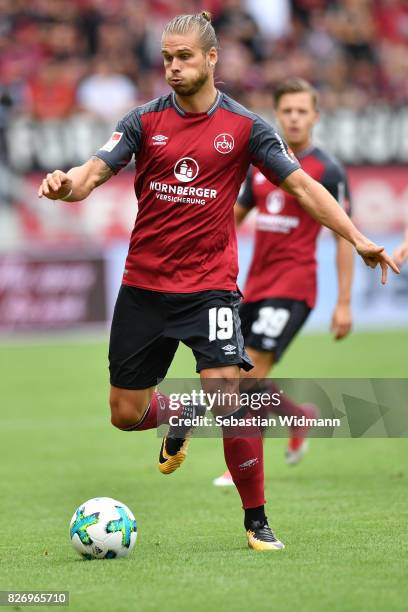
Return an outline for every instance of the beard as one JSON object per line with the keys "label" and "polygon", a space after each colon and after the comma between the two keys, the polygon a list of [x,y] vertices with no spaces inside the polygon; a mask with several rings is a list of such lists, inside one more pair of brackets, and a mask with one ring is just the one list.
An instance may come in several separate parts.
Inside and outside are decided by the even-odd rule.
{"label": "beard", "polygon": [[208,71],[204,70],[197,77],[194,81],[190,81],[189,83],[185,83],[176,85],[169,84],[172,88],[179,96],[186,97],[194,95],[202,88],[204,84],[208,81],[209,75]]}

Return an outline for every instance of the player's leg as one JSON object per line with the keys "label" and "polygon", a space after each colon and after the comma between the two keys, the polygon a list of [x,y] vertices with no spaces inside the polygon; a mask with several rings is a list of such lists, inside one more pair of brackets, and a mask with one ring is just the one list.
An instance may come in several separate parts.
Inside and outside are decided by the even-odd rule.
{"label": "player's leg", "polygon": [[[237,311],[233,316],[232,301],[237,301],[238,295],[232,296],[233,292],[218,290],[181,294],[173,293],[163,294],[167,319],[165,327],[165,337],[171,341],[182,341],[192,349],[197,361],[200,360],[200,369],[197,364],[197,372],[213,364],[215,359],[217,363],[221,360],[221,365],[225,362],[227,367],[231,362],[234,366],[234,372],[239,372],[238,368],[235,364],[245,361],[248,368],[252,367],[247,355],[243,356],[243,341],[241,337],[239,348],[235,345],[228,345],[226,338],[221,342],[223,349],[218,346],[216,355],[214,359],[214,351],[208,348],[212,341],[211,337],[213,325],[211,321],[221,307],[221,315],[227,315],[226,324],[231,333],[228,337],[235,341],[233,337],[234,317],[239,321]],[[183,425],[184,417],[188,421],[196,417],[205,415],[206,406],[195,405],[191,403],[181,408],[179,423],[170,426],[167,434],[163,439],[159,457],[159,469],[164,474],[170,474],[178,465],[179,451],[186,451],[193,428]],[[169,452],[173,458],[168,457]]]}
{"label": "player's leg", "polygon": [[[264,380],[265,391],[271,392],[271,394],[280,392],[273,382],[266,379],[271,368],[279,361],[289,345],[306,322],[311,310],[305,302],[284,298],[271,298],[251,305],[247,310],[242,309],[242,316],[244,320],[249,319],[242,325],[246,328],[245,342],[248,353],[253,361],[255,368],[248,375]],[[281,400],[279,404],[272,403],[264,409],[268,413],[273,413],[280,416],[316,418],[318,414],[318,410],[314,405],[305,403],[299,404],[286,395],[281,395]],[[307,434],[309,428],[291,427],[286,454],[287,463],[294,464],[300,461],[307,449]]]}
{"label": "player's leg", "polygon": [[146,389],[126,389],[114,386],[111,386],[109,402],[111,410],[111,421],[114,426],[122,430],[128,431],[140,427],[144,424],[148,426],[144,428],[152,428],[147,425],[157,426],[152,418],[153,412],[150,408],[150,404],[154,394],[155,387],[151,387]]}
{"label": "player's leg", "polygon": [[[215,407],[215,415],[223,417],[223,443],[225,460],[234,483],[241,498],[244,515],[244,522],[249,546],[256,550],[281,550],[284,546],[275,536],[269,526],[264,507],[264,468],[262,436],[259,427],[248,420],[248,424],[236,426],[232,419],[244,419],[250,417],[249,409],[240,407],[239,398],[237,405],[233,406],[229,403]],[[239,367],[225,367],[202,369],[200,373],[203,388],[206,393],[216,393],[227,398],[239,397],[240,393]]]}
{"label": "player's leg", "polygon": [[[259,414],[266,417],[270,414],[276,414],[283,417],[291,417],[313,419],[318,417],[319,411],[317,407],[311,403],[297,403],[287,395],[280,394],[280,403],[271,402],[270,406],[264,406]],[[254,364],[254,375],[260,382],[262,379],[262,391],[272,394],[279,393],[279,389],[271,380],[265,379],[273,365],[275,356],[271,353],[259,352],[247,346],[247,351]],[[291,426],[289,429],[289,435],[287,448],[285,453],[286,461],[289,465],[294,465],[300,462],[308,450],[308,442],[307,437],[310,427],[306,426]],[[215,486],[228,486],[228,474],[225,474],[214,481]],[[271,363],[270,367],[267,370],[267,363]],[[251,375],[252,371],[246,374]]]}
{"label": "player's leg", "polygon": [[[247,371],[241,371],[241,377],[251,377],[259,379],[262,379],[266,377],[273,363],[273,353],[269,352],[261,352],[255,351],[246,347],[247,352],[254,366],[253,370]],[[213,480],[213,485],[221,487],[230,486],[234,486],[234,480],[228,467],[227,470],[221,475]]]}
{"label": "player's leg", "polygon": [[[111,387],[110,402],[112,416],[111,421],[114,426],[124,431],[143,431],[149,429],[156,429],[161,425],[168,424],[171,416],[178,416],[183,419],[190,415],[185,413],[186,407],[180,404],[176,406],[170,406],[170,398],[159,391],[154,387],[142,390],[131,390]],[[161,448],[158,468],[164,474],[169,474],[176,470],[182,464],[186,457],[189,442],[187,432],[182,439],[178,429],[176,436],[171,436],[171,426],[169,432],[164,439]]]}
{"label": "player's leg", "polygon": [[110,398],[111,416],[111,421],[113,425],[119,429],[126,431],[142,431],[159,427],[160,425],[168,423],[171,415],[178,414],[179,409],[170,406],[170,402],[169,398],[154,387],[137,390],[125,389],[111,386]]}
{"label": "player's leg", "polygon": [[[173,358],[178,345],[178,340],[164,337],[165,313],[162,297],[156,293],[122,285],[116,304],[112,323],[109,352],[111,390],[110,395],[111,421],[114,426],[124,431],[141,431],[154,428],[169,422],[170,416],[180,413],[184,407],[171,405],[168,397],[156,390],[156,386],[165,376]],[[184,449],[177,449],[173,455],[177,455],[177,468],[185,458]]]}
{"label": "player's leg", "polygon": [[[240,294],[236,292],[216,291],[209,291],[195,297],[196,307],[188,310],[189,314],[177,331],[177,337],[191,347],[196,358],[202,386],[205,392],[219,392],[229,399],[215,407],[215,413],[224,419],[222,428],[225,459],[240,495],[245,513],[245,525],[249,544],[252,548],[262,550],[278,550],[284,546],[274,536],[269,527],[265,516],[264,501],[263,447],[259,427],[252,425],[237,428],[233,424],[232,418],[249,416],[247,406],[243,410],[239,401],[240,384],[239,369],[250,370],[252,365],[245,351],[244,346],[239,315]],[[238,397],[237,404],[229,402],[230,397]]]}
{"label": "player's leg", "polygon": [[[195,320],[191,322],[183,341],[192,348],[197,364],[196,370],[200,375],[202,387],[208,393],[215,393],[219,391],[227,397],[239,395],[240,369],[250,370],[252,365],[244,348],[238,311],[241,296],[237,292],[214,291],[205,293],[197,311]],[[224,451],[226,462],[236,480],[237,487],[241,497],[244,508],[264,506],[263,460],[263,450],[258,428],[252,431],[252,438],[247,444],[243,436],[233,439],[234,430],[226,425],[223,429]],[[233,416],[240,411],[239,405],[231,406],[215,406],[216,415]],[[252,469],[244,471],[239,469],[240,464],[248,463],[251,459],[255,459]],[[241,450],[239,454],[235,452],[237,448]]]}
{"label": "player's leg", "polygon": [[[286,299],[274,298],[253,303],[243,303],[240,308],[240,314],[245,345],[248,354],[255,368],[247,372],[241,371],[241,377],[252,378],[259,380],[255,391],[274,394],[280,391],[267,377],[274,364],[279,360],[289,344],[304,324],[311,309],[304,303]],[[286,396],[281,396],[281,403],[276,407],[272,401],[270,405],[262,408],[263,413],[258,412],[259,416],[268,416],[268,413],[298,417],[305,416],[314,418],[317,414],[315,407],[307,404],[299,405]],[[305,438],[307,431],[301,431],[297,428],[292,428],[290,434],[286,456],[287,462],[293,464],[301,459],[307,448]],[[228,470],[213,481],[215,486],[230,486],[234,484],[231,474]]]}

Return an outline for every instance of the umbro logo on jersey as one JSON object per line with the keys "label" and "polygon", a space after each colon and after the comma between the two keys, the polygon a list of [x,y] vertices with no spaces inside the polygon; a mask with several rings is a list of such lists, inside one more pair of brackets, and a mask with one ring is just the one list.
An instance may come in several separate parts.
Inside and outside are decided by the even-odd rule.
{"label": "umbro logo on jersey", "polygon": [[227,133],[221,133],[215,137],[214,142],[214,146],[217,151],[222,154],[228,154],[233,150],[234,146],[234,140],[233,136]]}
{"label": "umbro logo on jersey", "polygon": [[221,348],[224,350],[226,356],[227,355],[235,355],[236,353],[236,347],[230,344],[228,344]]}
{"label": "umbro logo on jersey", "polygon": [[166,145],[168,140],[168,137],[164,135],[160,134],[154,136],[152,136],[153,144],[154,145]]}

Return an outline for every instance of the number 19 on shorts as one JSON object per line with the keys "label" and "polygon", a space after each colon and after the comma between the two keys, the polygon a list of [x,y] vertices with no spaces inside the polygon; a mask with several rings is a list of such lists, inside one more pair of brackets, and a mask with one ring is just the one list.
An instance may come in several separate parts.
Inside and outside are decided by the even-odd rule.
{"label": "number 19 on shorts", "polygon": [[209,341],[211,342],[217,340],[229,340],[233,335],[233,318],[232,309],[228,307],[214,307],[209,310]]}

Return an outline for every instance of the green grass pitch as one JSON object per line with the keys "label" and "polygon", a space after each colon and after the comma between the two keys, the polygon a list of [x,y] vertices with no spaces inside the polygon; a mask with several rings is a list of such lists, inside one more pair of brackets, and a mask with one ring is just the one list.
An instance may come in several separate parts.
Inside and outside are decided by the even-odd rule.
{"label": "green grass pitch", "polygon": [[[224,469],[221,439],[193,440],[188,460],[178,472],[166,478],[156,470],[159,441],[154,432],[122,433],[110,427],[107,400],[106,342],[56,343],[0,346],[1,378],[1,490],[0,589],[69,589],[72,610],[194,612],[210,609],[230,611],[330,611],[353,612],[406,610],[408,595],[408,439],[313,440],[310,453],[298,467],[288,468],[283,461],[285,440],[267,440],[266,447],[267,512],[272,527],[287,546],[281,553],[256,553],[247,549],[239,501],[236,490],[214,490],[210,481]],[[299,337],[277,370],[276,376],[353,377],[407,377],[408,331],[377,334],[357,334],[337,346],[327,335]],[[87,498],[110,495],[129,505],[138,520],[139,536],[131,558],[113,561],[84,561],[71,549],[67,526],[76,507]],[[189,351],[180,348],[170,374],[174,377],[191,377],[195,373]]]}

